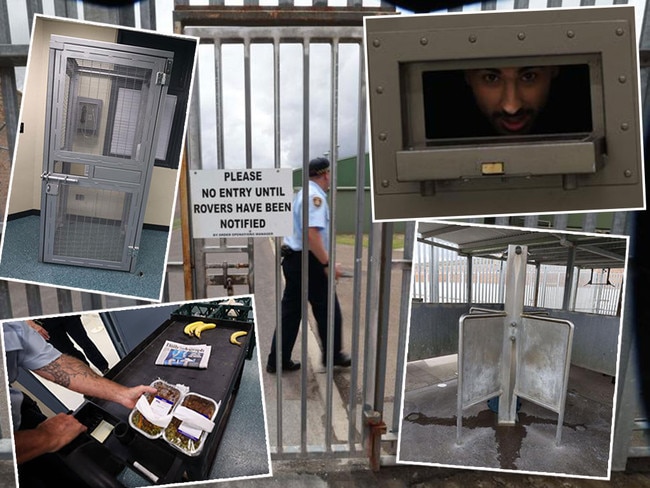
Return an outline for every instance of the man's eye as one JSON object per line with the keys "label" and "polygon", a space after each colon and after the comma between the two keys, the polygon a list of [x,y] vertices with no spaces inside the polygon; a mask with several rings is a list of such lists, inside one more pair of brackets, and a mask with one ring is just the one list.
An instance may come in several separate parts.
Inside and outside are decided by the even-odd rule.
{"label": "man's eye", "polygon": [[525,82],[532,82],[536,80],[537,78],[537,73],[532,71],[528,72],[526,72],[521,75],[521,80]]}
{"label": "man's eye", "polygon": [[491,84],[496,83],[499,79],[498,75],[491,73],[485,73],[487,74],[483,74],[482,78],[485,83]]}

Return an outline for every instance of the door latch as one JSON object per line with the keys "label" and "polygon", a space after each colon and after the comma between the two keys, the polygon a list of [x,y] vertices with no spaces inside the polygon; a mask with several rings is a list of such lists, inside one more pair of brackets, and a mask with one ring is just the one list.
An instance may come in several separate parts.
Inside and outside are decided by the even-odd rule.
{"label": "door latch", "polygon": [[79,179],[68,175],[56,174],[45,172],[41,174],[41,179],[45,180],[48,182],[51,180],[61,182],[74,184],[79,182]]}
{"label": "door latch", "polygon": [[80,181],[76,178],[72,178],[67,175],[61,175],[45,172],[41,174],[41,179],[45,181],[45,191],[46,195],[51,195],[55,196],[59,194],[59,189],[60,183],[77,183]]}

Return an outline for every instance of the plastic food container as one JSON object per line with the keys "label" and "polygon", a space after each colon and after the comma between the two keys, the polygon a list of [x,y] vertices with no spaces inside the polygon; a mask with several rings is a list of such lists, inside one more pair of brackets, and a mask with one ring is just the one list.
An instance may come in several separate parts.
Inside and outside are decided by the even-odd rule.
{"label": "plastic food container", "polygon": [[[169,414],[182,398],[183,393],[177,385],[172,385],[160,379],[159,379],[150,384],[157,389],[156,395],[148,394],[144,394],[152,409],[157,415],[165,416]],[[136,407],[131,412],[129,416],[129,423],[133,428],[141,433],[148,438],[152,439],[161,438],[164,428],[154,424],[145,418],[145,417]]]}
{"label": "plastic food container", "polygon": [[[201,429],[193,425],[189,422],[182,420],[174,416],[166,429],[164,429],[163,437],[166,441],[177,449],[189,456],[197,456],[201,452],[207,436],[209,432]],[[175,412],[181,411],[183,407],[199,414],[206,419],[213,422],[218,411],[219,405],[212,399],[196,393],[190,392],[185,395],[180,403],[176,407]]]}

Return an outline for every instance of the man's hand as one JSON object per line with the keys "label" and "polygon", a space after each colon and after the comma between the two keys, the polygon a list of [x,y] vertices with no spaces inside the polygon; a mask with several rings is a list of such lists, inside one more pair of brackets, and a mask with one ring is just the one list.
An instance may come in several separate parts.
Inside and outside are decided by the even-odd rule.
{"label": "man's hand", "polygon": [[[334,266],[335,273],[334,278],[335,276],[335,280],[337,280],[343,276],[343,271],[342,273],[341,267],[339,263],[336,263]],[[329,275],[329,270],[330,266],[324,268],[326,275]]]}
{"label": "man's hand", "polygon": [[57,451],[68,444],[80,434],[88,429],[71,415],[60,413],[55,416],[47,419],[41,423],[34,429],[17,431],[15,435],[17,464],[21,464],[35,458],[43,454]]}
{"label": "man's hand", "polygon": [[41,335],[45,341],[49,341],[50,337],[48,331],[40,325],[38,324],[34,321],[29,320],[27,321],[26,321],[29,326]]}
{"label": "man's hand", "polygon": [[37,426],[36,429],[42,432],[44,436],[52,441],[49,452],[53,452],[68,444],[80,434],[87,430],[86,426],[80,423],[74,416],[68,414],[60,413],[55,416],[47,419]]}
{"label": "man's hand", "polygon": [[132,387],[125,390],[124,395],[121,395],[117,401],[124,406],[129,409],[133,409],[135,406],[139,398],[145,393],[155,394],[157,391],[155,387],[143,385]]}

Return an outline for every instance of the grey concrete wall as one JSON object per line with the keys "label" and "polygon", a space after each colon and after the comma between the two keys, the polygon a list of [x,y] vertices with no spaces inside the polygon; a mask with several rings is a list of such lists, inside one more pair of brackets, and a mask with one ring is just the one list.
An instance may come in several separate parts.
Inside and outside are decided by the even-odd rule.
{"label": "grey concrete wall", "polygon": [[465,304],[438,304],[413,302],[411,312],[408,354],[407,361],[411,361],[458,353],[458,322],[460,317],[469,311],[469,306]]}
{"label": "grey concrete wall", "polygon": [[620,317],[616,317],[573,312],[556,311],[550,311],[551,316],[568,320],[575,324],[572,355],[572,364],[612,376],[616,375],[616,369],[620,323]]}
{"label": "grey concrete wall", "polygon": [[[470,310],[468,304],[438,304],[414,302],[412,306],[409,337],[408,361],[411,361],[458,353],[458,319]],[[551,317],[569,320],[574,324],[574,337],[571,363],[591,370],[614,376],[616,367],[620,318],[593,314],[547,310]],[[473,306],[498,309],[503,307],[494,304],[486,305],[472,304]]]}

